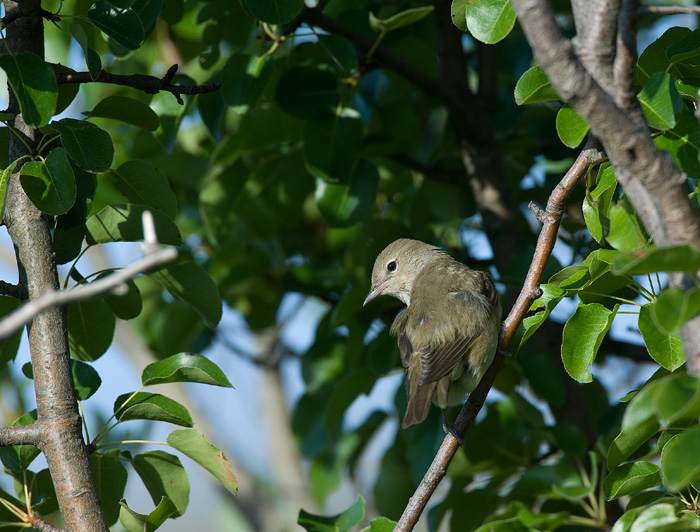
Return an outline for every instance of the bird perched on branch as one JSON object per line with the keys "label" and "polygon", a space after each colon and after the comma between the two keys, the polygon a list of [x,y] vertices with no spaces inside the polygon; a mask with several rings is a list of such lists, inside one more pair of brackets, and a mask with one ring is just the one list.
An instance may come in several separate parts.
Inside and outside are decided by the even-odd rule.
{"label": "bird perched on branch", "polygon": [[496,289],[487,273],[473,270],[452,258],[440,248],[413,239],[399,239],[387,246],[378,256],[373,267],[371,289],[362,306],[381,295],[390,295],[402,301],[407,307],[395,318],[390,332],[397,337],[402,363],[406,370],[407,410],[402,424],[403,428],[422,422],[427,417],[432,399],[443,411],[447,405],[460,403],[465,394],[473,391],[493,359],[497,347],[501,316],[501,310]]}

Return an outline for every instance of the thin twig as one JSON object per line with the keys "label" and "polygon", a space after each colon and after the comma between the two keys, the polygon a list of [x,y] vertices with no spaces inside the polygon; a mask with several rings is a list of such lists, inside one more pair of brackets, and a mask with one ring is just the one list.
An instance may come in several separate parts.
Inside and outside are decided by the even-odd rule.
{"label": "thin twig", "polygon": [[149,94],[155,94],[161,91],[170,92],[175,96],[179,104],[184,105],[181,95],[193,95],[213,92],[221,88],[224,82],[216,81],[208,84],[187,86],[183,85],[173,85],[171,82],[179,65],[172,65],[163,78],[141,74],[123,75],[110,73],[103,70],[96,79],[92,79],[89,72],[56,72],[56,80],[58,84],[73,83],[106,83],[131,87]]}
{"label": "thin twig", "polygon": [[[572,190],[591,165],[602,158],[602,153],[596,148],[589,145],[580,154],[570,169],[550,195],[547,205],[545,221],[539,235],[535,252],[530,267],[520,294],[503,324],[499,346],[499,352],[477,387],[470,395],[455,422],[454,427],[458,436],[463,437],[467,429],[474,421],[483,404],[498,373],[503,367],[505,358],[502,353],[507,352],[519,325],[524,318],[537,293],[540,279],[555,244],[558,230],[563,214],[565,203]],[[393,532],[408,532],[412,530],[439,483],[445,475],[449,466],[459,447],[457,439],[451,434],[447,434],[430,467],[409,502]]]}
{"label": "thin twig", "polygon": [[8,283],[4,281],[0,281],[0,295],[4,295],[16,298],[17,299],[25,299],[24,295],[22,294],[22,290],[20,286],[15,284]]}
{"label": "thin twig", "polygon": [[35,529],[41,532],[66,532],[62,529],[59,529],[48,523],[42,519],[35,516],[31,516],[28,520],[28,523]]}
{"label": "thin twig", "polygon": [[177,249],[171,247],[160,248],[157,239],[152,214],[148,211],[144,211],[142,218],[144,240],[142,246],[144,257],[130,265],[117,271],[110,275],[101,279],[66,290],[51,290],[32,300],[26,302],[18,309],[0,321],[0,341],[7,338],[42,312],[51,307],[80,301],[118,289],[127,281],[140,274],[162,265],[175,259],[178,254]]}
{"label": "thin twig", "polygon": [[685,14],[700,14],[700,6],[684,6],[678,5],[676,6],[641,6],[637,9],[636,13],[638,17],[649,15],[662,15]]}
{"label": "thin twig", "polygon": [[90,283],[66,290],[53,290],[45,293],[39,297],[24,304],[16,311],[0,321],[0,341],[7,338],[43,311],[54,306],[67,304],[91,298],[112,291],[137,275],[174,260],[178,254],[177,249],[168,247],[160,249],[154,253],[145,256],[136,262],[102,279]]}

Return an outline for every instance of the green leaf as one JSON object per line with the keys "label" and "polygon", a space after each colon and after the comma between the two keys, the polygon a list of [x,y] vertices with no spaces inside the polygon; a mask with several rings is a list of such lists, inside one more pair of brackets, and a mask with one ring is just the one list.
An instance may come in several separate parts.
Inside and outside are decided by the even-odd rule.
{"label": "green leaf", "polygon": [[329,183],[321,179],[317,179],[315,196],[319,209],[328,223],[332,227],[349,227],[363,220],[374,206],[379,180],[379,175],[374,165],[364,160],[360,160],[353,175],[344,183],[340,184]]}
{"label": "green leaf", "polygon": [[676,335],[680,330],[688,319],[700,312],[700,290],[696,287],[685,292],[679,288],[668,288],[664,290],[659,294],[654,302],[650,304],[651,315],[657,328],[663,333],[670,335]]}
{"label": "green leaf", "polygon": [[121,507],[119,515],[120,522],[128,532],[152,532],[156,530],[171,516],[176,515],[177,511],[173,502],[167,497],[162,497],[156,508],[149,514],[140,514],[130,509],[123,498],[120,502]]}
{"label": "green leaf", "polygon": [[636,216],[631,214],[621,205],[618,204],[611,207],[609,214],[610,224],[610,228],[607,240],[610,245],[621,251],[632,251],[637,250],[643,247],[647,244],[647,240],[641,232]]}
{"label": "green leaf", "polygon": [[692,516],[687,513],[680,518],[678,516],[678,510],[675,503],[658,503],[647,507],[640,511],[630,528],[631,532],[676,532],[697,530],[698,525],[696,516]]}
{"label": "green leaf", "polygon": [[98,173],[106,171],[111,165],[114,153],[114,148],[110,135],[105,131],[92,123],[74,119],[66,118],[51,123],[51,127],[58,131],[61,137],[61,142],[71,159],[82,169],[91,173]]}
{"label": "green leaf", "polygon": [[182,243],[178,228],[169,216],[158,210],[141,205],[128,204],[124,205],[109,205],[96,214],[88,218],[86,222],[86,237],[88,245],[124,241],[134,242],[143,240],[142,214],[147,209],[152,213],[158,239],[161,244],[178,246]]}
{"label": "green leaf", "polygon": [[539,286],[542,291],[542,295],[533,302],[530,307],[530,311],[537,311],[536,313],[527,317],[523,320],[522,325],[516,336],[518,338],[512,345],[517,345],[516,354],[527,341],[539,328],[544,323],[551,312],[566,294],[566,291],[556,286],[549,284],[543,284]]}
{"label": "green leaf", "polygon": [[200,265],[191,262],[170,265],[147,274],[169,291],[174,298],[193,307],[202,318],[207,326],[214,329],[221,319],[223,305],[216,284]]}
{"label": "green leaf", "polygon": [[682,426],[683,423],[690,422],[695,423],[700,413],[700,382],[697,378],[683,374],[673,374],[659,380],[652,397],[652,405],[657,419],[666,427]]}
{"label": "green leaf", "polygon": [[130,393],[120,395],[115,401],[114,406],[114,413],[117,420],[121,422],[138,419],[142,419],[167,422],[186,427],[191,427],[193,424],[190,414],[185,407],[176,401],[165,396],[158,394],[146,392],[139,392],[134,395]]}
{"label": "green leaf", "polygon": [[627,254],[621,254],[612,264],[612,271],[619,275],[623,274],[640,275],[657,272],[669,272],[678,271],[690,274],[700,269],[700,251],[692,245],[686,244],[668,247],[647,246],[642,250]]}
{"label": "green leaf", "polygon": [[665,485],[674,491],[678,491],[699,480],[700,476],[700,463],[697,459],[700,454],[700,427],[696,426],[681,433],[669,440],[661,452],[661,467]]}
{"label": "green leaf", "polygon": [[69,24],[69,30],[74,39],[78,42],[83,52],[90,77],[92,80],[96,80],[102,71],[102,65],[100,57],[94,49],[89,46],[87,34],[81,24],[75,23]]}
{"label": "green leaf", "polygon": [[304,118],[310,117],[318,111],[325,110],[334,111],[339,101],[336,77],[330,72],[308,67],[296,67],[288,70],[280,77],[276,89],[276,100],[281,108],[292,115]]}
{"label": "green leaf", "polygon": [[[204,124],[205,124],[210,133],[217,143],[221,142],[222,138],[223,128],[227,105],[221,90],[203,94],[197,95],[197,108]],[[220,81],[221,77],[220,73],[216,73],[205,83],[211,83],[216,81]]]}
{"label": "green leaf", "polygon": [[552,86],[548,78],[540,66],[538,65],[529,69],[521,76],[516,85],[514,93],[515,99],[517,105],[522,105],[546,101],[559,100],[560,98]]}
{"label": "green leaf", "polygon": [[370,521],[370,526],[363,529],[359,532],[393,532],[394,529],[397,523],[385,517],[379,517]]}
{"label": "green leaf", "polygon": [[216,364],[202,355],[191,353],[181,353],[169,357],[163,360],[150,364],[144,368],[141,378],[143,386],[175,382],[192,382],[224,387],[234,388],[224,374]]}
{"label": "green leaf", "polygon": [[26,501],[23,488],[26,484],[30,488],[32,510],[37,513],[44,515],[48,515],[54,512],[57,512],[59,508],[55,490],[49,470],[45,468],[36,473],[32,471],[14,472],[11,473],[15,480],[15,486],[18,496],[24,501]]}
{"label": "green leaf", "polygon": [[10,84],[19,102],[22,116],[27,125],[38,128],[47,124],[55,112],[58,98],[58,91],[54,69],[38,56],[30,52],[23,52],[15,56],[8,53],[0,56],[0,66],[6,73]]}
{"label": "green leaf", "polygon": [[657,325],[657,321],[652,316],[651,305],[645,305],[640,309],[638,321],[638,327],[648,351],[650,355],[656,362],[669,371],[674,371],[681,366],[685,362],[685,358],[681,339],[677,333],[671,334],[663,330]]}
{"label": "green leaf", "polygon": [[611,470],[618,466],[635,451],[659,431],[659,423],[655,418],[651,417],[640,423],[622,430],[618,436],[612,442],[608,452],[608,468]]}
{"label": "green leaf", "polygon": [[244,0],[245,6],[256,19],[269,24],[284,24],[292,21],[298,17],[304,8],[304,0]]}
{"label": "green leaf", "polygon": [[[671,154],[675,163],[687,173],[690,178],[697,179],[700,175],[700,163],[698,159],[700,152],[700,125],[692,113],[684,108],[681,112],[676,114],[676,127],[654,136],[654,143],[659,149],[666,150]],[[700,88],[700,80],[699,82],[693,93],[697,95],[697,88]]]}
{"label": "green leaf", "polygon": [[[30,445],[16,445],[18,446],[0,447],[0,459],[5,467],[11,471],[26,471],[33,461],[40,453],[37,447]],[[37,419],[37,411],[35,409],[24,414],[12,422],[11,426],[24,426],[34,424]]]}
{"label": "green leaf", "polygon": [[61,148],[54,148],[44,162],[32,161],[25,163],[20,170],[20,177],[23,189],[37,208],[50,215],[59,215],[68,212],[75,202],[76,196],[76,183],[74,174],[65,151]]}
{"label": "green leaf", "polygon": [[274,70],[272,60],[268,57],[261,57],[240,53],[232,53],[226,63],[222,73],[223,86],[222,91],[226,102],[238,113],[244,113],[257,104],[263,91],[271,80]]}
{"label": "green leaf", "polygon": [[594,361],[603,339],[610,327],[617,308],[613,311],[598,303],[584,304],[580,303],[564,326],[562,344],[562,358],[565,368],[571,377],[580,382],[592,382],[592,377],[589,367]]}
{"label": "green leaf", "polygon": [[434,6],[427,6],[404,10],[390,17],[381,19],[376,17],[370,10],[369,15],[369,19],[370,25],[375,31],[384,33],[409,25],[414,24],[428,15],[433,12]]}
{"label": "green leaf", "polygon": [[107,304],[101,299],[91,299],[69,304],[67,314],[68,337],[71,356],[77,359],[87,361],[94,361],[101,357],[111,345],[115,327],[115,316]]}
{"label": "green leaf", "polygon": [[603,490],[606,500],[614,500],[627,495],[631,495],[641,491],[661,484],[660,466],[649,462],[633,462],[621,466],[612,471],[605,479],[603,483]]}
{"label": "green leaf", "polygon": [[625,410],[622,421],[621,432],[613,441],[608,452],[608,467],[611,471],[618,466],[628,457],[655,434],[659,431],[660,426],[653,407],[654,396],[659,380],[650,380],[645,385],[632,399]]}
{"label": "green leaf", "polygon": [[331,516],[325,516],[312,514],[301,509],[296,522],[308,532],[347,532],[359,524],[365,516],[365,500],[359,495],[357,500],[346,510],[339,514]]}
{"label": "green leaf", "polygon": [[106,522],[108,526],[113,525],[119,518],[119,501],[122,499],[127,480],[127,472],[121,462],[119,449],[113,449],[105,452],[95,452],[90,455],[90,462],[94,480],[97,491],[103,510]]}
{"label": "green leaf", "polygon": [[661,130],[665,130],[673,128],[676,124],[675,113],[681,110],[681,99],[674,85],[672,77],[669,73],[665,73],[657,72],[652,75],[638,95],[642,110],[650,127]]}
{"label": "green leaf", "polygon": [[177,214],[177,200],[168,180],[162,171],[148,163],[134,158],[122,164],[115,170],[109,170],[107,175],[113,180],[115,188],[125,196],[131,203],[153,207],[159,210],[174,219]]}
{"label": "green leaf", "polygon": [[586,225],[592,237],[601,245],[604,243],[604,229],[598,208],[591,200],[588,195],[584,199],[582,206],[582,211]]}
{"label": "green leaf", "polygon": [[670,64],[676,63],[695,57],[700,56],[700,31],[694,30],[683,38],[668,47],[666,54]]}
{"label": "green leaf", "polygon": [[92,111],[86,114],[91,118],[104,118],[116,120],[136,126],[148,131],[155,131],[159,125],[159,119],[157,114],[148,105],[133,98],[123,96],[111,95],[99,101]]}
{"label": "green leaf", "polygon": [[654,398],[660,379],[649,379],[645,385],[636,394],[630,402],[624,413],[621,426],[622,430],[636,427],[650,419],[656,419],[656,413],[653,406]]}
{"label": "green leaf", "polygon": [[[8,362],[15,359],[17,354],[23,333],[24,326],[10,337],[0,342],[0,368],[4,368]],[[0,319],[1,319],[18,309],[21,303],[18,299],[8,296],[0,295]]]}
{"label": "green leaf", "polygon": [[665,31],[661,37],[651,43],[642,53],[639,59],[635,77],[640,86],[644,86],[654,72],[669,72],[674,75],[681,73],[670,63],[667,55],[668,49],[676,43],[681,41],[691,34],[691,30],[684,27],[671,27]]}
{"label": "green leaf", "polygon": [[74,385],[78,400],[85,401],[95,393],[99,388],[102,381],[97,371],[90,364],[71,358],[71,366]]}
{"label": "green leaf", "polygon": [[700,78],[691,78],[682,80],[676,79],[674,82],[675,87],[682,98],[688,100],[695,101],[697,94],[700,89]]}
{"label": "green leaf", "polygon": [[130,7],[118,7],[105,0],[99,0],[88,12],[87,16],[90,21],[104,33],[116,41],[120,45],[129,50],[134,50],[138,49],[145,38],[144,28],[140,18]]}
{"label": "green leaf", "polygon": [[183,515],[189,503],[190,485],[187,474],[179,458],[167,452],[156,450],[142,453],[135,456],[132,461],[132,465],[150,494],[155,505],[164,497],[169,498],[173,503],[176,515]]}
{"label": "green leaf", "polygon": [[459,29],[464,32],[468,30],[466,22],[466,10],[471,0],[452,0],[451,7],[451,19],[454,25]]}
{"label": "green leaf", "polygon": [[505,38],[513,28],[516,20],[516,14],[511,4],[511,0],[473,0],[467,5],[466,12],[466,23],[469,31],[473,37],[487,44],[493,44],[498,42]]}
{"label": "green leaf", "polygon": [[[102,296],[105,301],[117,317],[123,320],[129,320],[138,316],[141,312],[143,305],[140,292],[132,278],[123,283],[129,288],[126,294],[119,295],[112,293],[107,293]],[[105,272],[97,277],[97,280],[107,276],[112,272]]]}
{"label": "green leaf", "polygon": [[7,198],[7,194],[9,181],[12,174],[17,163],[17,161],[13,161],[11,164],[0,173],[0,220],[4,215]]}
{"label": "green leaf", "polygon": [[581,118],[577,111],[568,104],[565,104],[558,112],[556,118],[556,129],[559,137],[563,144],[570,148],[577,148],[585,138],[590,128],[583,118]]}
{"label": "green leaf", "polygon": [[345,109],[341,116],[325,115],[323,119],[313,120],[308,121],[304,128],[304,152],[307,169],[313,176],[331,182],[344,181],[352,174],[362,146],[363,132],[363,125],[358,113],[350,109]]}
{"label": "green leaf", "polygon": [[359,62],[356,49],[352,43],[347,39],[338,35],[318,35],[318,42],[330,57],[332,61],[331,64],[340,76],[347,77],[357,72],[359,66]]}
{"label": "green leaf", "polygon": [[208,471],[216,478],[233,494],[237,494],[238,490],[237,480],[230,467],[230,464],[221,450],[211,445],[201,433],[195,429],[181,429],[171,432],[167,439],[167,443],[190,458]]}

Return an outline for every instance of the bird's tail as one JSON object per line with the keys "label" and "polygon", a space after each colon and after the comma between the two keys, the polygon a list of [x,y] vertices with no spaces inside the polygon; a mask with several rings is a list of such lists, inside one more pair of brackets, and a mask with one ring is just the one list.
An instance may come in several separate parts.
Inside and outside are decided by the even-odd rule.
{"label": "bird's tail", "polygon": [[414,424],[423,422],[427,417],[431,404],[431,400],[435,390],[436,384],[435,382],[424,385],[409,386],[407,378],[407,386],[408,406],[402,424],[402,428],[406,428]]}

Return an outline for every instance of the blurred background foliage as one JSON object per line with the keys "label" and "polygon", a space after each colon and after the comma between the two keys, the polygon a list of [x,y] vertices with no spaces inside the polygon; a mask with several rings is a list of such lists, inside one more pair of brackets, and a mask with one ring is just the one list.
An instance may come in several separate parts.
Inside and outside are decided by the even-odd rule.
{"label": "blurred background foliage", "polygon": [[[220,432],[221,447],[236,447],[225,438],[261,439],[269,474],[260,476],[248,458],[239,455],[233,467],[241,480],[240,516],[251,529],[294,530],[299,508],[315,513],[344,509],[361,493],[366,500],[366,517],[398,518],[444,437],[437,408],[422,425],[399,431],[397,421],[406,407],[398,351],[387,327],[401,307],[388,297],[362,309],[374,259],[384,246],[402,236],[437,243],[461,261],[492,274],[509,310],[529,266],[540,225],[526,206],[532,200],[542,205],[573,160],[588,128],[533,77],[535,86],[515,85],[533,64],[530,50],[517,25],[506,39],[492,46],[473,38],[476,29],[449,20],[464,13],[464,3],[436,0],[434,8],[416,0],[367,1],[329,0],[307,8],[301,0],[113,0],[113,7],[135,14],[144,30],[98,30],[92,0],[69,0],[42,5],[62,18],[46,27],[46,60],[79,71],[163,75],[172,64],[180,65],[173,82],[189,85],[223,81],[220,91],[185,97],[182,106],[166,91],[153,95],[110,84],[59,85],[66,109],[61,117],[89,118],[110,134],[115,150],[111,170],[78,180],[79,210],[58,216],[54,233],[58,262],[70,269],[91,233],[85,219],[111,205],[148,203],[173,220],[181,234],[181,265],[196,263],[213,279],[224,306],[224,320],[218,322],[216,295],[204,281],[185,286],[186,297],[162,291],[168,284],[146,275],[133,284],[134,306],[95,304],[96,334],[112,344],[115,316],[129,319],[129,327],[117,326],[115,339],[130,353],[129,339],[137,338],[157,360],[186,351],[206,354],[216,350],[244,360],[253,368],[240,375],[264,374],[258,397],[236,399],[244,403],[267,399],[259,414],[271,429],[264,441],[259,434]],[[607,165],[594,170],[572,196],[544,281],[559,271],[533,309],[547,308],[523,328],[540,329],[508,360],[486,405],[421,526],[433,530],[475,530],[486,523],[508,523],[498,530],[582,530],[614,522],[626,508],[614,501],[615,487],[602,488],[609,445],[625,426],[636,435],[613,468],[629,457],[655,456],[660,410],[644,409],[645,428],[623,420],[625,403],[618,402],[657,370],[632,317],[626,321],[619,306],[644,290],[659,293],[666,277],[623,278],[611,274],[612,255],[592,274],[590,253],[602,248],[619,254],[648,246],[647,237]],[[668,88],[672,119],[654,123],[661,146],[672,151],[690,178],[697,179],[697,121],[692,118],[692,101],[678,97],[700,78],[692,58],[657,84]],[[562,335],[577,298],[594,313],[571,325],[573,359],[582,333],[594,323],[606,322],[578,373],[562,363]],[[658,469],[620,473],[623,480],[646,478],[626,495],[661,485]],[[647,17],[640,22],[644,46],[671,24],[668,19]],[[655,491],[680,529],[691,529],[695,522],[678,517],[678,499]],[[665,64],[648,49],[645,76],[637,80],[640,91]],[[574,32],[567,2],[554,2],[564,31]],[[673,29],[658,54],[696,32]],[[654,497],[642,495],[628,510],[641,512]],[[675,349],[676,358],[656,361],[670,371],[683,362]],[[366,454],[374,457],[373,470],[357,469]],[[672,24],[695,27],[694,17],[681,17]],[[658,333],[669,343],[680,325]],[[4,362],[14,357],[17,347],[1,350]],[[93,274],[76,265],[73,280]],[[217,412],[208,413],[212,430],[217,431]],[[671,484],[686,488],[692,476]],[[687,391],[696,385],[676,380]]]}

